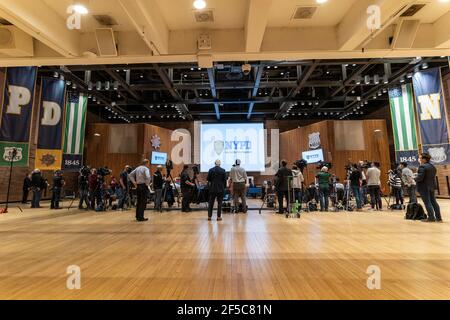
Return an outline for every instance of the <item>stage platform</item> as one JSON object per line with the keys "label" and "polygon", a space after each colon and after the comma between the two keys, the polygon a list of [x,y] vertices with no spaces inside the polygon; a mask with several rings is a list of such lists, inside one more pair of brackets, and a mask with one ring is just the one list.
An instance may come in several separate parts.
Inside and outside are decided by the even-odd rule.
{"label": "stage platform", "polygon": [[[134,211],[110,211],[103,213],[72,210],[24,209],[22,214],[18,208],[11,208],[9,213],[0,216],[0,299],[327,299],[450,299],[450,200],[440,200],[445,224],[404,221],[403,212],[319,213],[304,213],[300,219],[287,219],[270,211],[251,211],[246,215],[225,214],[222,222],[208,221],[206,211],[196,211],[191,213],[146,211],[149,222],[139,223],[134,220]],[[81,290],[66,289],[67,268],[71,264],[81,268]],[[367,269],[371,264],[381,268],[381,290],[369,290],[366,285],[368,276]],[[251,200],[252,207],[259,207],[259,201]]]}

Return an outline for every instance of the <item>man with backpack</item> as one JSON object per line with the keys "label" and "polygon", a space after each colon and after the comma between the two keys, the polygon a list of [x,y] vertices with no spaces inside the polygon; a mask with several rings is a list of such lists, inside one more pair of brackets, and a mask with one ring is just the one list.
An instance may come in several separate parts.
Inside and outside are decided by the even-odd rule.
{"label": "man with backpack", "polygon": [[407,189],[409,197],[409,203],[415,203],[417,202],[416,191],[416,182],[414,178],[414,174],[410,168],[408,168],[408,164],[405,162],[401,162],[400,165],[401,170],[402,174],[402,181],[405,186]]}
{"label": "man with backpack", "polygon": [[421,221],[425,222],[443,222],[441,215],[440,208],[435,196],[435,188],[436,168],[430,163],[431,157],[428,153],[422,153],[419,158],[421,164],[418,170],[418,174],[416,178],[417,188],[420,194],[426,208],[428,214],[428,218]]}

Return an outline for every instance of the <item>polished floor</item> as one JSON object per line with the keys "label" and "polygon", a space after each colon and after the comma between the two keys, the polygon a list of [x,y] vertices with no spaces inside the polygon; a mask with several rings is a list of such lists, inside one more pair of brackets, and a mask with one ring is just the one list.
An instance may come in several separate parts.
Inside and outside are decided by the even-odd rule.
{"label": "polished floor", "polygon": [[[450,201],[441,199],[444,220],[449,222],[428,224],[403,220],[403,212],[321,213],[306,213],[299,219],[287,219],[270,211],[252,211],[247,215],[224,215],[224,220],[208,222],[204,210],[191,213],[171,212],[158,213],[147,211],[148,223],[138,223],[133,221],[133,211],[97,213],[65,209],[51,212],[47,209],[25,209],[22,214],[18,208],[11,208],[9,213],[0,216],[0,299],[450,299]],[[81,290],[69,290],[66,286],[68,275],[66,271],[69,265],[78,265],[81,271]],[[381,269],[380,290],[368,290],[366,269],[372,265]]]}

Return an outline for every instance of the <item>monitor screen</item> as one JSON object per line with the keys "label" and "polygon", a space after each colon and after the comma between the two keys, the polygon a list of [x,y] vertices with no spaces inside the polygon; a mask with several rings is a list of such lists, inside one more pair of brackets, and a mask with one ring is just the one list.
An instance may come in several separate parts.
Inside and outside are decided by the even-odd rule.
{"label": "monitor screen", "polygon": [[313,163],[317,163],[324,160],[323,150],[321,149],[316,149],[318,150],[314,150],[302,152],[302,158],[307,161],[308,164]]}
{"label": "monitor screen", "polygon": [[151,157],[151,164],[154,165],[165,165],[167,160],[167,153],[156,152],[152,152]]}

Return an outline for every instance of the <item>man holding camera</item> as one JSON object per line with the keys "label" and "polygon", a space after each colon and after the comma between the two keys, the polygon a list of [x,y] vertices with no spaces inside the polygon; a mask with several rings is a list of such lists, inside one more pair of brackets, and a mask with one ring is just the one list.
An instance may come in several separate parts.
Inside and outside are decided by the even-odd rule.
{"label": "man holding camera", "polygon": [[59,203],[61,196],[61,191],[65,184],[61,170],[56,170],[53,177],[52,193],[51,204],[50,209],[62,209],[59,207]]}
{"label": "man holding camera", "polygon": [[235,213],[239,212],[239,199],[241,199],[242,209],[243,213],[247,213],[246,196],[246,189],[247,177],[246,170],[240,166],[242,160],[238,159],[235,162],[235,166],[232,167],[230,171],[230,178],[233,185],[233,191],[234,209]]}
{"label": "man holding camera", "polygon": [[80,170],[80,174],[78,178],[78,185],[80,197],[79,205],[78,207],[80,210],[83,209],[83,203],[86,203],[86,209],[89,209],[90,206],[88,197],[89,181],[89,168],[85,167],[84,167]]}
{"label": "man holding camera", "polygon": [[129,178],[132,182],[136,188],[137,195],[136,216],[136,220],[139,222],[148,221],[148,218],[144,218],[144,212],[146,208],[147,202],[148,187],[151,181],[149,166],[149,162],[150,163],[148,159],[144,159],[139,167],[138,167],[129,174]]}

